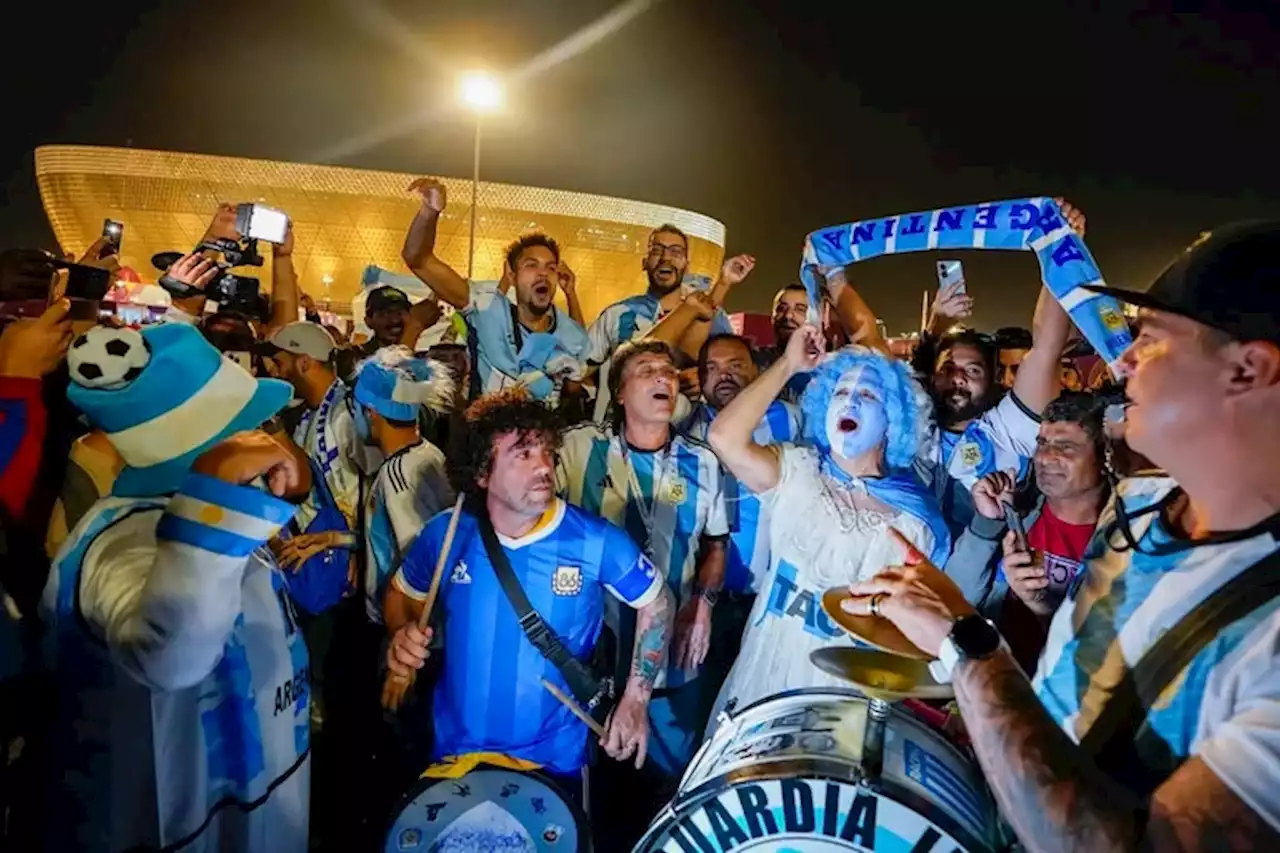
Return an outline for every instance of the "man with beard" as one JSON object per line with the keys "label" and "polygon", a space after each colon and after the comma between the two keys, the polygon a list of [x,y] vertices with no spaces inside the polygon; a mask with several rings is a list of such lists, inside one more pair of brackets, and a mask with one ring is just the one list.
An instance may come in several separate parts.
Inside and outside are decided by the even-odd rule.
{"label": "man with beard", "polygon": [[[947,567],[957,576],[973,575],[961,567],[990,566],[998,546],[1003,548],[1003,559],[982,609],[991,614],[1025,672],[1033,673],[1050,620],[1080,569],[1088,543],[1110,491],[1104,469],[1105,447],[1102,402],[1091,393],[1065,392],[1045,407],[1033,459],[1035,487],[1018,493],[1012,476],[1000,470],[980,479],[971,490],[976,513],[954,549]],[[1022,543],[1006,525],[1005,504],[1012,504],[1022,520],[1027,540]],[[970,601],[981,600],[965,590]],[[983,572],[983,590],[987,579]]]}
{"label": "man with beard", "polygon": [[[783,287],[774,297],[772,312],[772,326],[774,334],[774,346],[757,351],[757,360],[762,370],[768,367],[781,357],[792,334],[807,321],[809,305],[807,292],[803,284],[793,283]],[[791,403],[797,403],[811,374],[803,373],[794,377],[785,389],[779,399]]]}
{"label": "man with beard", "polygon": [[421,206],[406,235],[402,256],[411,271],[446,302],[462,312],[471,330],[474,392],[483,393],[521,385],[538,400],[556,399],[565,381],[580,381],[589,341],[583,327],[553,304],[558,285],[572,286],[573,276],[562,264],[558,243],[543,233],[524,234],[508,247],[504,272],[514,284],[515,304],[500,290],[499,282],[468,282],[434,254],[439,219],[447,203],[446,187],[436,179],[424,178],[415,181],[408,189],[421,197]]}
{"label": "man with beard", "polygon": [[[600,367],[597,383],[596,420],[603,420],[609,409],[608,389],[610,368],[607,363],[620,345],[637,338],[647,336],[662,319],[678,311],[699,290],[683,281],[689,262],[689,237],[675,225],[664,224],[651,233],[646,254],[640,262],[648,281],[646,293],[624,299],[605,308],[588,329],[590,344],[586,359],[589,365]],[[746,278],[754,267],[756,259],[746,254],[725,259],[719,277],[708,294],[715,312],[710,320],[704,319],[702,307],[691,304],[689,323],[678,323],[679,331],[674,340],[663,337],[675,350],[690,359],[695,359],[708,335],[733,332],[728,318],[721,307],[730,290]]]}
{"label": "man with beard", "polygon": [[[704,695],[708,715],[715,697],[736,657],[747,621],[770,561],[770,505],[741,483],[731,473],[723,471],[725,505],[730,534],[726,552],[725,573],[721,598],[713,612],[711,649],[706,666]],[[717,414],[727,406],[760,374],[748,339],[735,335],[714,335],[703,345],[697,366],[703,401],[679,427],[684,433],[705,442],[710,427]],[[797,407],[779,398],[770,404],[751,439],[761,446],[798,442],[801,431],[801,417]]]}
{"label": "man with beard", "polygon": [[541,685],[546,680],[571,693],[563,674],[530,643],[497,577],[480,532],[481,521],[489,522],[531,606],[578,659],[589,658],[599,638],[607,600],[635,612],[637,629],[622,697],[609,718],[601,745],[612,758],[644,764],[649,741],[647,714],[656,679],[664,666],[674,606],[672,596],[655,567],[623,530],[556,497],[554,489],[555,456],[559,438],[554,414],[516,390],[481,397],[465,412],[466,428],[449,463],[452,483],[468,496],[444,568],[435,628],[422,631],[416,627],[450,520],[450,512],[433,517],[388,586],[385,609],[392,638],[386,661],[391,673],[404,679],[423,667],[434,630],[442,631],[445,665],[434,695],[435,736],[432,756],[439,762],[456,764],[483,756],[504,766],[541,767],[581,804],[582,769],[587,759],[587,729]]}
{"label": "man with beard", "polygon": [[[1071,331],[1071,319],[1047,288],[1041,288],[1033,319],[1033,342],[1018,370],[1013,388],[1006,394],[998,381],[998,351],[992,337],[966,329],[942,339],[933,365],[931,382],[938,427],[936,440],[918,463],[922,478],[931,486],[941,505],[953,538],[957,540],[974,514],[970,490],[980,478],[998,470],[1018,476],[1034,453],[1040,413],[1060,390],[1059,360]],[[1065,201],[1062,205],[1063,216],[1077,233],[1084,236],[1085,216]]]}
{"label": "man with beard", "polygon": [[1101,518],[1081,572],[1054,616],[1035,677],[1029,681],[994,630],[921,555],[904,548],[905,562],[850,590],[846,611],[888,619],[923,652],[936,659],[932,674],[951,680],[965,728],[1000,811],[1028,850],[1116,851],[1255,851],[1280,849],[1280,602],[1276,580],[1280,541],[1280,448],[1274,432],[1280,413],[1280,221],[1229,225],[1203,235],[1175,259],[1145,293],[1098,287],[1099,291],[1139,307],[1139,334],[1117,362],[1128,396],[1125,439],[1168,473],[1122,480]]}

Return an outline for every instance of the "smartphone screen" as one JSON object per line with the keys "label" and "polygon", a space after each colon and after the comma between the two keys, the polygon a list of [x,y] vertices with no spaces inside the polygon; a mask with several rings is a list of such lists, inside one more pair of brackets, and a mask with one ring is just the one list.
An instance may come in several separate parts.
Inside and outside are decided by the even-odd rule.
{"label": "smartphone screen", "polygon": [[123,223],[115,220],[105,219],[103,227],[102,236],[105,242],[99,254],[100,259],[112,256],[119,253],[122,241],[123,229]]}
{"label": "smartphone screen", "polygon": [[963,293],[966,289],[962,263],[958,260],[943,260],[937,262],[937,274],[940,290],[959,284],[958,292]]}
{"label": "smartphone screen", "polygon": [[255,203],[238,205],[236,230],[246,238],[260,240],[278,245],[284,242],[287,232],[289,221],[288,216],[282,211],[260,204]]}

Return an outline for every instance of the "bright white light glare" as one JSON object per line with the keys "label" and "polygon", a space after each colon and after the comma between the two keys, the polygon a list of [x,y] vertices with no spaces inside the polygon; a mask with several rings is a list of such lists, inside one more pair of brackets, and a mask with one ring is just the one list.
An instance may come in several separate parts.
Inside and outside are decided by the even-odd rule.
{"label": "bright white light glare", "polygon": [[474,111],[481,112],[490,112],[499,108],[503,101],[503,92],[500,84],[493,76],[483,72],[470,72],[461,77],[459,85],[459,91],[462,102]]}

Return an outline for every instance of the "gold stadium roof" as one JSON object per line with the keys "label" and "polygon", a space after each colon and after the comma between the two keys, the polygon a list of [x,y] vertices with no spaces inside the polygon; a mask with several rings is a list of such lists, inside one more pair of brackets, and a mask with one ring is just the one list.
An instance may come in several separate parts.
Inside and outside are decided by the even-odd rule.
{"label": "gold stadium roof", "polygon": [[[104,218],[125,223],[121,261],[149,282],[157,277],[149,258],[160,251],[191,249],[202,234],[217,204],[257,201],[286,211],[294,222],[296,268],[304,291],[341,309],[359,292],[362,272],[371,263],[396,272],[408,272],[399,258],[403,237],[419,203],[404,191],[415,175],[411,174],[175,152],[82,146],[42,146],[35,151],[36,176],[45,210],[62,250],[78,254],[100,235]],[[638,262],[650,230],[661,223],[673,223],[691,236],[690,274],[714,277],[723,259],[725,228],[721,222],[697,213],[645,202],[544,188],[480,182],[478,198],[475,279],[498,279],[505,245],[521,233],[541,229],[556,239],[578,278],[578,291],[588,320],[617,299],[642,291],[644,279]],[[460,273],[466,271],[471,187],[469,179],[443,178],[450,200],[440,223],[437,253]],[[258,274],[269,288],[271,260]]]}

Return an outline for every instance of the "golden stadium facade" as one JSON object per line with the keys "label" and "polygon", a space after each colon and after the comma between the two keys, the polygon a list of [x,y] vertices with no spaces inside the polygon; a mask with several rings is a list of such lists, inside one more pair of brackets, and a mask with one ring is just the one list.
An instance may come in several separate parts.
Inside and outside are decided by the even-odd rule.
{"label": "golden stadium facade", "polygon": [[[261,202],[285,211],[293,221],[295,240],[294,262],[303,291],[342,314],[360,290],[362,273],[368,263],[405,274],[400,252],[405,232],[420,203],[405,190],[416,174],[140,149],[55,145],[36,149],[35,170],[44,208],[63,251],[79,254],[100,235],[105,218],[124,222],[121,262],[150,282],[158,276],[149,259],[160,251],[189,250],[200,239],[218,203]],[[555,238],[577,276],[579,296],[588,321],[613,301],[641,291],[645,282],[639,263],[651,228],[672,222],[690,235],[690,274],[715,278],[724,254],[725,228],[721,222],[697,213],[651,203],[544,188],[481,182],[478,191],[475,279],[498,279],[505,246],[521,233],[540,229]],[[471,184],[469,179],[442,178],[450,198],[439,227],[437,254],[461,274],[467,269]],[[268,288],[270,280],[269,251],[267,265],[257,274]]]}

